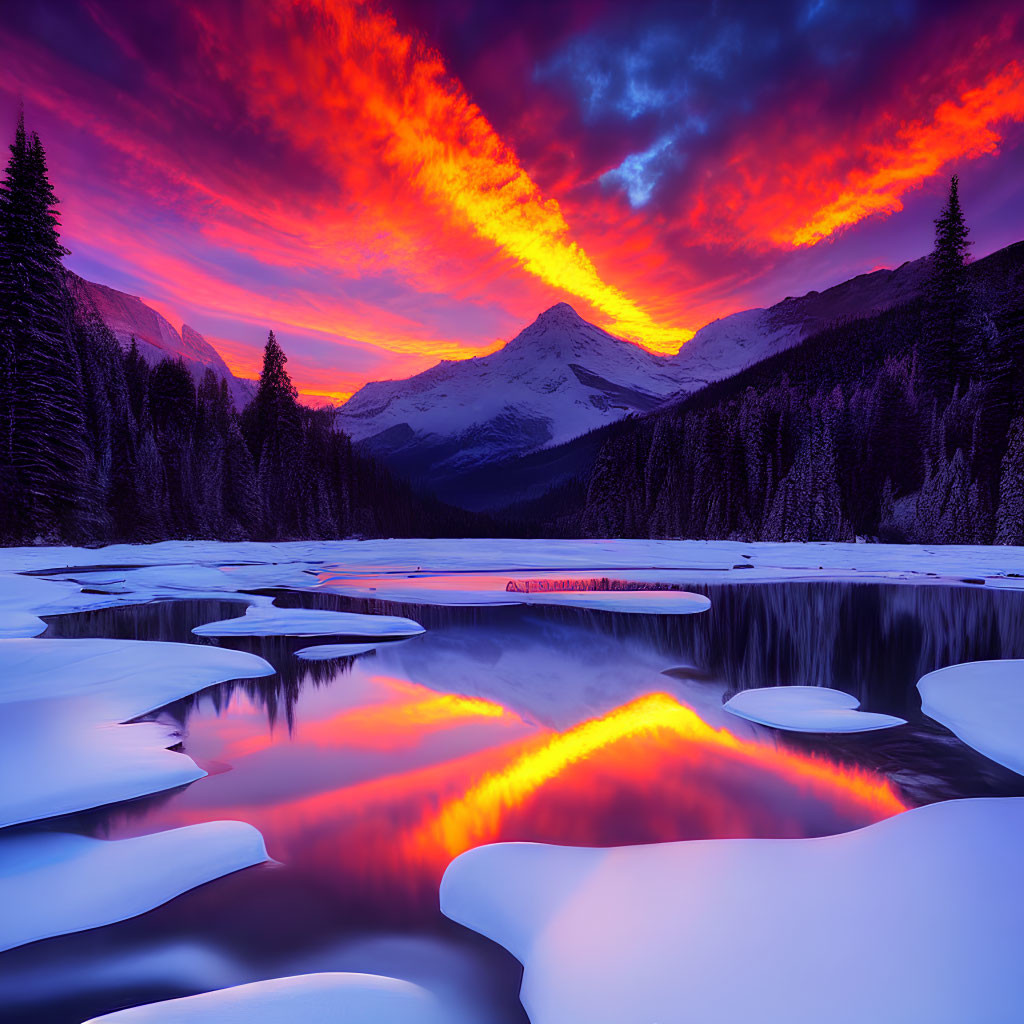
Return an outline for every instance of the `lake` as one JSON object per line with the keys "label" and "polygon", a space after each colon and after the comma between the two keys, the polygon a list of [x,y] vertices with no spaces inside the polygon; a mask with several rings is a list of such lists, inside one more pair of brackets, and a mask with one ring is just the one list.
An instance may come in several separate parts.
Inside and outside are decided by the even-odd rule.
{"label": "lake", "polygon": [[[712,600],[710,612],[689,616],[643,615],[542,606],[448,607],[368,601],[320,592],[273,591],[277,604],[406,615],[425,625],[425,634],[340,660],[303,661],[294,652],[330,638],[259,637],[214,641],[193,636],[192,627],[245,612],[239,601],[188,598],[49,618],[47,636],[124,638],[222,644],[266,657],[278,675],[223,684],[149,715],[180,729],[180,748],[210,774],[187,787],[45,823],[61,830],[115,839],[208,820],[238,819],[258,827],[275,862],[250,868],[202,886],[145,915],[107,927],[39,942],[0,955],[0,1001],[12,1020],[77,1022],[111,1009],[264,978],[326,969],[391,974],[456,992],[482,1021],[525,1022],[517,995],[522,970],[505,950],[441,916],[437,883],[453,856],[483,842],[522,840],[575,845],[618,845],[705,838],[821,836],[854,829],[914,805],[950,797],[1024,794],[1023,780],[971,750],[921,714],[915,682],[931,669],[968,660],[1024,657],[1024,593],[958,586],[820,582],[690,586]],[[777,733],[723,713],[722,701],[736,689],[795,683],[837,687],[858,696],[864,709],[902,716],[908,725],[878,732],[836,736]]]}

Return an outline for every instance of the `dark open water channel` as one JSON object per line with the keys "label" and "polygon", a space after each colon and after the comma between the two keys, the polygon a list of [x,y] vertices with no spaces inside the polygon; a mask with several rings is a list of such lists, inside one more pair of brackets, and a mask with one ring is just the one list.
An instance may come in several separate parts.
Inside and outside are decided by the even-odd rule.
{"label": "dark open water channel", "polygon": [[[302,662],[293,652],[331,638],[259,638],[221,642],[260,654],[278,669],[277,677],[223,684],[153,715],[181,724],[183,749],[211,774],[186,788],[56,821],[56,828],[116,839],[205,820],[241,819],[261,829],[275,863],[252,868],[203,886],[141,917],[89,932],[52,939],[0,954],[0,1000],[4,1020],[76,1022],[116,1008],[273,976],[323,970],[381,972],[456,991],[481,1022],[525,1022],[517,997],[520,968],[504,950],[442,918],[437,907],[437,881],[451,858],[470,846],[501,839],[603,845],[735,836],[814,836],[850,830],[917,803],[962,796],[1024,794],[1024,780],[979,756],[920,714],[915,683],[928,670],[967,660],[1024,657],[1024,594],[967,587],[797,583],[693,587],[711,596],[711,612],[689,617],[645,616],[542,607],[456,608],[374,605],[321,594],[280,594],[277,603],[390,612],[416,617],[428,633],[359,657],[327,662]],[[783,683],[831,685],[859,696],[863,709],[901,715],[910,723],[898,729],[842,737],[782,735],[748,725],[721,712],[722,698],[734,689]],[[240,602],[184,600],[53,618],[47,636],[95,636],[206,643],[189,632],[199,624],[243,612]]]}

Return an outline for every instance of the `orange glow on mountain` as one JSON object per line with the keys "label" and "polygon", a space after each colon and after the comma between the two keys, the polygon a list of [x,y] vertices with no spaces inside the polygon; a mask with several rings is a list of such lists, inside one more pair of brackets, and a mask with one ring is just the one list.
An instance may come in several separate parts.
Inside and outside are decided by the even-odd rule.
{"label": "orange glow on mountain", "polygon": [[831,789],[874,809],[881,817],[900,812],[906,807],[888,782],[861,771],[743,739],[728,731],[710,726],[693,711],[665,693],[654,693],[639,698],[599,718],[589,720],[526,751],[511,764],[485,776],[460,796],[445,803],[436,816],[425,823],[420,837],[429,844],[437,843],[450,857],[497,836],[504,813],[515,807],[569,767],[621,741],[642,735],[669,734],[686,743],[723,751],[789,777],[804,784]]}

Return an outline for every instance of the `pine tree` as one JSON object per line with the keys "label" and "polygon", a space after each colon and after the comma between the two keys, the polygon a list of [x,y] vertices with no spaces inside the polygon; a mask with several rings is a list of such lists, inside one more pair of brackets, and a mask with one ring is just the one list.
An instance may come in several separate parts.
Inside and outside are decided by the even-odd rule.
{"label": "pine tree", "polygon": [[62,261],[66,251],[59,242],[56,198],[49,180],[43,148],[36,134],[27,135],[23,115],[19,120],[4,179],[0,187],[0,438],[0,494],[6,507],[2,530],[6,540],[71,537],[83,510],[85,481],[88,458],[81,370],[71,331],[73,314]]}
{"label": "pine tree", "polygon": [[966,269],[970,244],[969,231],[960,202],[958,177],[954,175],[951,180],[947,202],[935,223],[935,245],[930,260],[928,339],[927,349],[929,369],[935,383],[946,393],[958,384],[964,385],[969,374],[974,339],[970,337],[971,304]]}
{"label": "pine tree", "polygon": [[293,447],[297,440],[299,416],[296,390],[286,369],[287,358],[271,329],[264,350],[263,363],[256,394],[247,406],[243,417],[246,437],[254,457],[259,459],[268,439],[276,439],[285,449]]}

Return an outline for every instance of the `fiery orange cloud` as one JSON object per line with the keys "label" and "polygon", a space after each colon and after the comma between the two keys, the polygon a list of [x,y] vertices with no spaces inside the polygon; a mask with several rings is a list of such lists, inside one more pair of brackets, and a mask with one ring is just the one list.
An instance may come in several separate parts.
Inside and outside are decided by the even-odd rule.
{"label": "fiery orange cloud", "polygon": [[902,209],[901,195],[957,159],[972,159],[995,151],[1002,138],[993,125],[1005,120],[1024,121],[1024,65],[1014,62],[986,80],[980,87],[968,90],[957,99],[939,104],[931,119],[902,125],[891,141],[869,155],[869,167],[854,169],[837,197],[797,228],[791,223],[778,225],[772,239],[779,245],[803,246],[812,245],[840,229],[874,214],[888,214]]}
{"label": "fiery orange cloud", "polygon": [[[1024,121],[1024,64],[1014,59],[988,74],[985,48],[969,68],[955,68],[930,107],[923,115],[905,119],[885,113],[853,135],[825,142],[820,136],[781,128],[763,138],[750,139],[739,145],[725,165],[722,175],[699,194],[687,217],[694,231],[728,232],[743,224],[749,243],[791,249],[814,245],[871,216],[886,216],[903,209],[903,196],[957,160],[969,160],[996,152],[1003,138],[1000,124]],[[980,84],[958,85],[965,75]]]}
{"label": "fiery orange cloud", "polygon": [[[523,92],[521,114],[510,123],[467,75],[468,88],[453,73],[458,57],[449,62],[383,10],[388,0],[270,0],[258,5],[194,2],[173,5],[174,61],[155,61],[130,21],[109,5],[84,4],[110,44],[110,67],[70,59],[45,41],[21,39],[6,21],[0,28],[0,88],[67,129],[45,132],[70,247],[116,276],[100,281],[151,295],[204,332],[205,316],[231,369],[253,377],[267,327],[281,334],[300,393],[341,401],[368,379],[408,376],[442,358],[459,359],[492,351],[563,292],[589,318],[656,351],[675,351],[691,327],[807,284],[803,276],[765,282],[791,251],[812,246],[854,224],[899,210],[908,192],[958,159],[973,159],[997,150],[1006,122],[1022,120],[1018,15],[1008,8],[986,21],[973,12],[932,19],[897,70],[831,108],[810,88],[757,101],[748,122],[731,118],[719,143],[695,149],[649,205],[634,210],[622,192],[599,184],[606,164],[580,158],[590,126],[552,121],[552,110]],[[931,226],[919,216],[920,250],[926,250]],[[872,251],[850,273],[886,255]]]}
{"label": "fiery orange cloud", "polygon": [[[333,0],[327,3],[287,4],[277,15],[285,21],[295,7],[322,16],[322,48],[296,55],[297,63],[263,62],[257,51],[251,77],[255,87],[249,97],[262,117],[289,118],[288,131],[310,134],[308,144],[329,149],[335,164],[348,158],[354,137],[400,179],[411,183],[435,209],[441,210],[497,248],[530,274],[580,299],[599,312],[608,330],[660,351],[673,351],[694,332],[658,322],[621,290],[603,279],[591,259],[574,239],[558,201],[544,195],[519,162],[511,146],[500,137],[457,80],[449,76],[441,56],[399,30],[392,16],[354,0]],[[308,117],[300,127],[291,124],[292,104],[302,96],[319,96],[325,118]],[[219,50],[219,57],[232,65],[238,56]]]}

